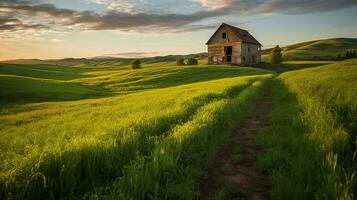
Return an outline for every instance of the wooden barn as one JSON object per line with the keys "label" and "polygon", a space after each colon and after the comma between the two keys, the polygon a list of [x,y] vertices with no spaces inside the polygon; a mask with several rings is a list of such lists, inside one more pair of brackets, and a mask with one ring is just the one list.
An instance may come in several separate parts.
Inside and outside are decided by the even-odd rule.
{"label": "wooden barn", "polygon": [[222,24],[211,37],[206,44],[207,44],[208,48],[208,64],[225,64],[248,65],[253,65],[259,63],[261,60],[261,44],[246,30],[241,29],[224,23]]}

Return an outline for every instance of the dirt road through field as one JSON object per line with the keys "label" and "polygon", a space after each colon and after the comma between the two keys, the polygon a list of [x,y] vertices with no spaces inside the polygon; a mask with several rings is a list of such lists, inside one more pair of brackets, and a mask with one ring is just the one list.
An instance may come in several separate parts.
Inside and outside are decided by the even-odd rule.
{"label": "dirt road through field", "polygon": [[264,152],[262,148],[256,143],[255,139],[260,129],[268,119],[272,108],[271,95],[270,90],[267,90],[250,117],[238,125],[232,134],[230,142],[226,145],[222,147],[208,172],[207,176],[201,181],[200,188],[200,195],[199,199],[250,199],[259,200],[268,198],[269,186],[269,177],[267,173],[257,168],[256,163],[257,156]]}

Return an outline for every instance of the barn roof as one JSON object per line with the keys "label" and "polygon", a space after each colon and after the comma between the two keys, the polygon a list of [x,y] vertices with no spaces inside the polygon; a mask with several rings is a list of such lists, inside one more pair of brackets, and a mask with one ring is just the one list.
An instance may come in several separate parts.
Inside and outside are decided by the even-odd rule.
{"label": "barn roof", "polygon": [[217,32],[222,26],[226,26],[230,28],[238,37],[242,42],[254,44],[259,45],[261,45],[247,30],[241,29],[237,27],[229,25],[230,24],[222,23],[221,25],[211,37],[207,42],[206,44],[208,44],[213,38]]}

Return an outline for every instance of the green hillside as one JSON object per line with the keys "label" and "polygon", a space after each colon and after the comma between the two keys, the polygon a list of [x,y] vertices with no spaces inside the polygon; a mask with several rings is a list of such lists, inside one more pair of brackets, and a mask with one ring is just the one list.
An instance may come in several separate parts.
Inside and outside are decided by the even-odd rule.
{"label": "green hillside", "polygon": [[[143,59],[142,69],[131,69],[130,60],[110,60],[72,66],[63,66],[44,64],[0,64],[0,161],[0,199],[198,199],[199,184],[220,148],[231,139],[231,135],[251,114],[264,94],[272,97],[272,113],[264,128],[258,130],[262,133],[257,140],[266,150],[260,154],[257,166],[271,177],[271,199],[354,199],[356,185],[354,160],[353,156],[356,151],[357,86],[355,79],[357,75],[357,59],[335,62],[290,62],[290,66],[282,68],[273,68],[269,66],[262,68],[213,65],[205,65],[207,59],[202,55],[197,66],[175,66],[175,59],[164,57]],[[230,192],[226,187],[222,191]]]}
{"label": "green hillside", "polygon": [[[319,58],[324,60],[336,57],[339,53],[342,56],[344,56],[347,50],[357,49],[357,38],[334,38],[332,39],[327,39],[311,41],[290,45],[286,46],[281,49],[283,49],[282,53],[285,60],[311,60]],[[263,55],[262,60],[264,61],[268,61],[269,57],[268,55],[271,49],[267,49],[263,51]]]}
{"label": "green hillside", "polygon": [[54,101],[73,100],[110,95],[107,91],[101,88],[91,88],[78,84],[72,82],[71,80],[84,78],[91,76],[83,74],[87,71],[87,69],[50,65],[27,65],[5,64],[0,64],[0,102],[5,103],[26,103],[31,102]]}
{"label": "green hillside", "polygon": [[[227,66],[209,66],[201,65],[176,67],[173,61],[159,60],[156,62],[144,63],[142,69],[132,70],[128,64],[114,65],[104,62],[93,65],[82,65],[74,67],[47,65],[16,65],[4,64],[0,65],[1,98],[0,119],[0,199],[36,199],[81,197],[95,192],[99,194],[98,188],[110,186],[116,189],[123,187],[137,187],[143,192],[141,187],[152,181],[147,176],[147,183],[118,183],[112,186],[119,177],[123,177],[122,182],[131,177],[131,172],[124,172],[124,169],[138,170],[136,166],[149,166],[156,170],[156,165],[164,165],[169,168],[157,171],[163,175],[167,173],[176,174],[184,168],[191,170],[184,172],[180,172],[182,188],[188,196],[195,191],[195,183],[199,178],[199,173],[218,147],[228,136],[236,121],[246,116],[272,77],[270,71],[246,67],[234,68]],[[168,195],[173,198],[182,194],[167,190],[154,194],[155,183],[144,186],[151,191],[146,194],[158,198]],[[186,160],[197,159],[188,163],[165,161],[178,158]],[[160,184],[173,184],[172,180],[168,177]],[[142,194],[138,193],[125,194],[131,198]],[[165,154],[161,154],[163,148],[167,150]],[[154,163],[156,157],[162,157]],[[200,154],[205,151],[205,155]]]}

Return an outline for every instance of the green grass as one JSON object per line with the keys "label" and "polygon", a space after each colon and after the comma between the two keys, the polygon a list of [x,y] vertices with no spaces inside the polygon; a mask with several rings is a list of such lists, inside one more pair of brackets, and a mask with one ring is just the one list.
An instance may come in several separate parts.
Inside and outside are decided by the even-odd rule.
{"label": "green grass", "polygon": [[[229,137],[230,130],[238,119],[243,119],[254,107],[254,103],[258,98],[271,77],[271,73],[266,70],[250,68],[237,68],[225,66],[192,66],[178,67],[158,64],[157,67],[144,65],[141,70],[133,70],[124,65],[120,66],[91,65],[74,67],[25,65],[4,65],[0,75],[2,104],[0,113],[0,199],[37,199],[78,198],[97,195],[116,198],[122,196],[139,198],[145,193],[145,198],[163,197],[172,198],[182,195],[191,198],[195,195],[198,180],[203,169],[214,154],[217,147]],[[111,188],[109,193],[105,188]],[[126,186],[131,189],[123,190]],[[197,163],[190,162],[197,159]]]}
{"label": "green grass", "polygon": [[[317,56],[321,58],[336,57],[339,53],[342,56],[344,56],[347,50],[357,49],[357,39],[353,38],[334,38],[330,39],[327,39],[311,41],[286,46],[282,48],[283,50],[282,52],[285,60],[310,60],[314,57]],[[270,49],[263,51],[264,55],[262,56],[262,60],[266,62],[269,60],[269,53]]]}
{"label": "green grass", "polygon": [[38,78],[42,79],[61,80],[70,80],[79,78],[88,77],[87,76],[81,73],[86,71],[87,70],[78,68],[62,66],[48,65],[41,64],[35,65],[28,65],[6,64],[1,64],[0,62],[0,74],[14,75],[24,77]]}
{"label": "green grass", "polygon": [[4,105],[15,103],[41,102],[46,101],[57,101],[74,100],[97,97],[106,96],[110,95],[110,93],[102,89],[90,88],[82,85],[65,82],[61,81],[44,79],[32,78],[18,76],[8,75],[0,75],[0,90],[2,91],[0,94],[0,102],[4,103]]}
{"label": "green grass", "polygon": [[226,66],[193,66],[175,67],[174,62],[169,66],[164,65],[160,62],[155,62],[156,66],[143,64],[143,69],[137,70],[132,70],[129,65],[115,66],[100,65],[94,66],[82,66],[72,67],[48,65],[28,65],[0,64],[0,88],[2,92],[0,94],[0,102],[5,103],[15,103],[38,102],[54,101],[75,100],[117,95],[119,93],[129,93],[159,88],[163,88],[216,79],[247,75],[266,74],[268,70],[263,70],[248,68],[234,68]]}
{"label": "green grass", "polygon": [[260,158],[260,165],[270,170],[272,177],[272,199],[355,199],[357,190],[356,171],[356,148],[357,84],[356,80],[357,74],[357,59],[318,67],[283,73],[274,83],[273,94],[274,109],[268,125],[261,133],[259,139],[269,152]]}
{"label": "green grass", "polygon": [[156,148],[150,156],[146,158],[134,163],[126,169],[124,176],[114,183],[113,188],[108,196],[115,199],[120,197],[124,198],[141,199],[191,199],[197,195],[197,181],[202,174],[207,162],[215,155],[215,152],[219,145],[226,142],[236,122],[243,119],[253,109],[258,98],[262,93],[266,83],[265,81],[259,81],[242,91],[239,95],[213,102],[204,106],[194,115],[190,121],[179,125],[173,129],[173,133]]}
{"label": "green grass", "polygon": [[[198,195],[198,183],[215,156],[219,147],[229,141],[232,130],[251,113],[267,87],[272,84],[273,100],[273,112],[267,126],[260,132],[259,141],[266,149],[266,154],[260,157],[259,166],[272,172],[272,199],[355,199],[357,190],[353,154],[356,150],[357,82],[357,59],[340,62],[304,61],[291,61],[278,65],[265,65],[260,68],[204,65],[206,61],[203,56],[199,61],[200,65],[176,67],[174,57],[159,57],[152,59],[144,59],[142,69],[134,70],[130,68],[130,60],[122,59],[84,64],[73,66],[0,64],[0,199],[195,199]],[[222,199],[229,198],[227,191],[222,190],[215,198]],[[242,162],[238,152],[233,162]],[[231,172],[228,165],[223,170],[227,173]],[[274,74],[280,74],[277,79]]]}
{"label": "green grass", "polygon": [[234,155],[233,160],[235,164],[239,164],[241,162],[242,158],[242,156],[240,152],[238,152]]}
{"label": "green grass", "polygon": [[261,68],[270,70],[280,74],[281,73],[287,72],[289,71],[302,69],[316,67],[334,63],[337,61],[286,61],[279,64],[272,64],[268,62],[264,62],[259,64],[260,69]]}

